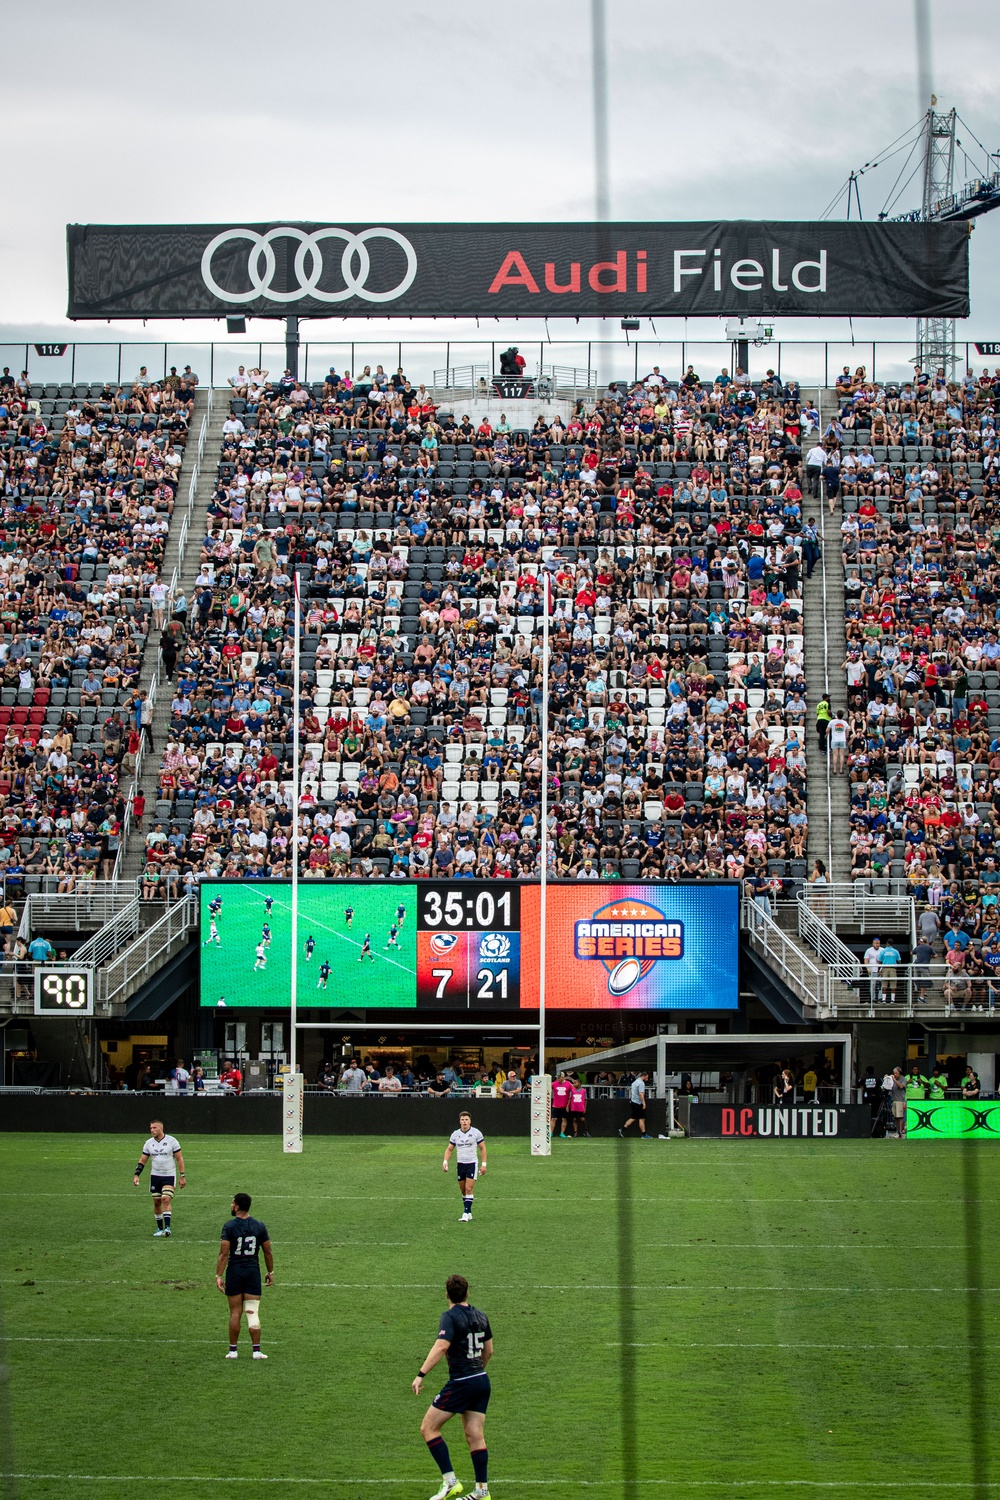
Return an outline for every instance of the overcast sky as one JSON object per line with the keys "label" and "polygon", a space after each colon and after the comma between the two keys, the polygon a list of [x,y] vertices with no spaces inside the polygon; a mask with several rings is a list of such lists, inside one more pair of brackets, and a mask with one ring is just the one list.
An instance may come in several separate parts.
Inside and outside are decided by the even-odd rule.
{"label": "overcast sky", "polygon": [[[66,222],[247,222],[283,219],[383,223],[426,220],[588,219],[594,215],[589,0],[507,0],[503,7],[445,0],[351,6],[338,0],[173,7],[50,2],[7,9],[4,23],[7,208],[0,230],[0,338],[225,338],[221,325],[73,325],[66,322]],[[612,216],[625,219],[818,218],[849,173],[916,121],[919,111],[912,0],[871,0],[861,11],[821,2],[803,10],[758,0],[715,0],[715,4],[607,0]],[[997,62],[1000,57],[1000,7],[995,0],[938,0],[933,7],[933,81],[942,109],[954,105],[990,149],[1000,148]],[[979,221],[972,239],[972,317],[959,327],[959,338],[1000,338],[1000,211]],[[339,321],[308,325],[310,339],[379,338],[390,326]],[[861,180],[863,215],[875,218],[896,174],[887,167]],[[784,335],[846,340],[851,330],[843,319],[784,325]],[[855,323],[857,337],[911,338],[911,323]],[[444,324],[391,324],[392,338],[445,338]],[[721,323],[693,319],[687,337],[722,338]],[[661,320],[656,331],[663,338],[685,336],[682,320]],[[277,324],[253,323],[254,337],[281,337]],[[919,177],[897,207],[919,207]],[[552,323],[551,336],[574,338],[587,331]]]}

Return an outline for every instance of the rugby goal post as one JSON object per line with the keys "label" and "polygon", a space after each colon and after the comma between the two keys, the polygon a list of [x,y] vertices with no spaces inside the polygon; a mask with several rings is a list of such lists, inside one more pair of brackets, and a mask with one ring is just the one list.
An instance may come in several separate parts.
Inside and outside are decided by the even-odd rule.
{"label": "rugby goal post", "polygon": [[303,1117],[304,1085],[303,1074],[296,1069],[283,1075],[282,1118],[283,1124],[282,1135],[283,1153],[299,1154],[303,1149],[303,1137],[302,1133]]}
{"label": "rugby goal post", "polygon": [[530,1104],[531,1116],[530,1147],[532,1156],[551,1156],[551,1113],[552,1081],[551,1074],[533,1075],[530,1087]]}

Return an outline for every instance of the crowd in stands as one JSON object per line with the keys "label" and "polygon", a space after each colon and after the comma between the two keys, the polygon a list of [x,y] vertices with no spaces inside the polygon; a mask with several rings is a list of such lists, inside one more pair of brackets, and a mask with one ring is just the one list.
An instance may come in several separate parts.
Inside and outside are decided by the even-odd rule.
{"label": "crowd in stands", "polygon": [[803,546],[802,443],[818,420],[792,383],[753,384],[740,372],[670,384],[658,373],[577,404],[570,419],[540,417],[528,431],[448,412],[402,373],[367,368],[310,386],[255,370],[234,376],[215,493],[203,522],[199,577],[178,643],[170,729],[148,844],[146,895],[162,894],[165,863],[174,889],[193,889],[199,878],[289,874],[293,575],[303,594],[301,871],[305,875],[528,877],[539,872],[541,637],[545,574],[551,587],[550,873],[557,877],[804,878],[806,833],[802,597]]}
{"label": "crowd in stands", "polygon": [[[997,820],[1000,809],[1000,566],[998,562],[1000,454],[997,435],[1000,370],[947,381],[943,371],[900,386],[883,385],[846,369],[837,382],[841,411],[822,436],[827,492],[842,516],[841,530],[846,580],[846,674],[847,769],[850,780],[852,872],[856,879],[897,877],[920,902],[938,909],[941,929],[956,923],[967,936],[959,951],[962,965],[983,960],[1000,964],[1000,851]],[[952,943],[947,963],[958,964]]]}
{"label": "crowd in stands", "polygon": [[173,372],[165,382],[151,382],[143,371],[127,386],[41,386],[4,368],[0,381],[0,868],[10,895],[44,887],[72,892],[82,882],[111,877],[120,843],[127,788],[139,747],[142,700],[138,690],[141,660],[151,614],[163,621],[167,590],[159,576],[193,399],[192,383]]}

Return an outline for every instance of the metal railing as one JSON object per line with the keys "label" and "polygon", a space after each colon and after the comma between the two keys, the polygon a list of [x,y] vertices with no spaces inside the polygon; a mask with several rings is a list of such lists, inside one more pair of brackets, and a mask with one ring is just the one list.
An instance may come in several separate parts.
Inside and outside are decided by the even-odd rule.
{"label": "metal railing", "polygon": [[96,966],[103,963],[128,944],[139,930],[141,907],[138,897],[134,896],[130,902],[109,921],[100,927],[95,934],[73,952],[73,964],[78,965]]}
{"label": "metal railing", "polygon": [[[913,898],[903,881],[882,881],[833,882],[823,885],[805,884],[798,899],[835,931],[840,925],[857,927],[861,933],[906,933],[913,939],[915,916]],[[883,886],[897,888],[882,890]]]}
{"label": "metal railing", "polygon": [[816,1019],[824,1019],[832,1014],[829,971],[816,965],[775,921],[762,905],[744,896],[741,905],[741,927],[746,933],[751,947],[762,956],[798,998],[814,1010]]}
{"label": "metal railing", "polygon": [[825,967],[831,1015],[855,1019],[902,1014],[908,1017],[954,1016],[973,1008],[973,984],[978,984],[976,1010],[993,1014],[1000,1001],[1000,977],[971,980],[961,975],[953,976],[943,961],[924,965],[912,964],[868,965],[845,945],[814,905],[803,896],[796,901],[799,937],[813,950]]}
{"label": "metal railing", "polygon": [[[88,882],[72,893],[58,893],[54,890],[28,894],[25,900],[17,935],[27,941],[42,925],[50,925],[62,930],[77,930],[99,926],[112,921],[135,900],[135,890],[112,880]],[[58,876],[45,877],[57,883]]]}
{"label": "metal railing", "polygon": [[[0,363],[27,370],[33,385],[101,384],[130,385],[141,364],[147,366],[148,379],[163,381],[172,365],[193,364],[203,387],[225,388],[239,366],[267,369],[274,378],[286,367],[285,343],[234,339],[193,343],[140,341],[102,343],[96,339],[46,347],[63,351],[40,356],[31,342],[0,343]],[[581,391],[613,380],[635,380],[658,365],[665,380],[677,383],[692,363],[704,381],[723,366],[734,369],[736,345],[716,338],[694,339],[528,339],[513,335],[529,364],[585,373]],[[380,362],[388,369],[403,368],[414,385],[433,382],[436,374],[484,366],[490,374],[499,369],[499,355],[507,342],[459,335],[456,339],[431,341],[368,336],[363,339],[302,342],[299,349],[299,374],[306,383],[322,383],[331,364],[341,371]],[[865,368],[869,378],[897,382],[912,378],[916,357],[913,341],[797,339],[749,347],[748,359],[750,379],[760,380],[770,368],[782,379],[794,379],[804,388],[829,387],[842,365]],[[972,341],[956,346],[965,368],[981,361]]]}
{"label": "metal railing", "polygon": [[107,1012],[113,1005],[124,1003],[156,968],[160,967],[185,946],[198,922],[198,901],[193,897],[185,897],[166,909],[162,916],[137,939],[97,973],[95,1003],[99,1011]]}
{"label": "metal railing", "polygon": [[833,929],[803,899],[796,901],[797,915],[797,930],[800,937],[835,974],[839,979],[842,971],[854,971],[857,965],[856,955],[841,940]]}
{"label": "metal railing", "polygon": [[974,1014],[996,1015],[1000,1008],[1000,978],[978,981],[978,989],[973,989],[966,978],[953,978],[943,961],[925,965],[906,965],[884,966],[874,974],[862,963],[855,962],[852,975],[841,969],[838,978],[854,992],[855,999],[845,999],[842,990],[832,1007],[832,1014],[839,1019],[952,1019]]}

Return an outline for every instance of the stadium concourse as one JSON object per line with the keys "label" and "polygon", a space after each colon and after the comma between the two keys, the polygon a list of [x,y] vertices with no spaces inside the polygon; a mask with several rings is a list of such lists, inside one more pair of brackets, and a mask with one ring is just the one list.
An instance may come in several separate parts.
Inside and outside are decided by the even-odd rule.
{"label": "stadium concourse", "polygon": [[501,417],[475,422],[381,368],[308,386],[251,372],[238,375],[221,430],[217,482],[194,527],[204,532],[182,624],[141,889],[151,899],[193,890],[201,876],[286,875],[290,872],[292,581],[297,572],[303,593],[301,874],[310,878],[473,874],[497,879],[539,873],[542,571],[552,585],[550,874],[581,879],[739,877],[796,884],[806,877],[806,682],[804,665],[802,444],[819,419],[793,383],[753,385],[740,373],[668,384],[658,373],[515,430]]}

